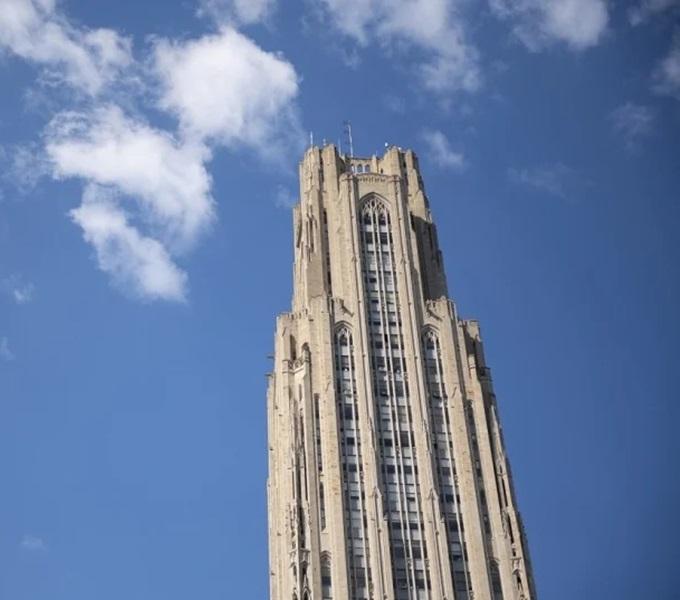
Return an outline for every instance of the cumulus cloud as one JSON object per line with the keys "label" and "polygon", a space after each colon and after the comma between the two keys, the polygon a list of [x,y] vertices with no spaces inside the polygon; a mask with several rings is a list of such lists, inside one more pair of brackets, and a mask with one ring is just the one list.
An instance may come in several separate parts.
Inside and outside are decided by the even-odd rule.
{"label": "cumulus cloud", "polygon": [[437,130],[426,130],[422,132],[421,136],[426,145],[429,154],[431,158],[439,167],[444,168],[461,169],[464,165],[464,157],[462,153],[454,151],[451,147],[450,142],[442,132]]}
{"label": "cumulus cloud", "polygon": [[248,25],[264,21],[270,16],[276,5],[276,0],[200,0],[198,14],[201,16],[208,16],[220,24],[234,23],[239,24]]}
{"label": "cumulus cloud", "polygon": [[225,28],[220,33],[182,42],[157,40],[154,51],[154,66],[161,83],[159,107],[176,115],[184,136],[193,139],[207,139],[214,143],[230,146],[241,145],[256,149],[263,156],[274,157],[290,144],[301,143],[304,137],[298,124],[294,102],[298,91],[298,77],[292,65],[280,56],[263,50],[247,37],[231,28]]}
{"label": "cumulus cloud", "polygon": [[3,0],[0,4],[0,48],[43,66],[45,75],[50,81],[64,82],[93,96],[98,93],[132,62],[130,40],[109,29],[102,28],[86,30],[75,27],[56,11],[55,0]]}
{"label": "cumulus cloud", "polygon": [[654,82],[653,88],[657,93],[671,95],[680,99],[680,33],[676,33],[668,53],[662,60],[656,69],[653,76]]}
{"label": "cumulus cloud", "polygon": [[58,178],[76,177],[103,186],[113,186],[138,205],[141,217],[167,243],[180,250],[189,247],[214,217],[214,201],[210,194],[211,180],[203,162],[210,157],[208,149],[200,143],[190,144],[179,141],[170,134],[125,115],[119,107],[106,105],[89,112],[64,112],[56,116],[48,128],[46,138],[46,152],[53,164],[54,176]]}
{"label": "cumulus cloud", "polygon": [[508,177],[511,182],[529,187],[544,193],[562,198],[566,198],[567,194],[566,191],[567,183],[573,174],[573,170],[562,163],[529,168],[509,168],[507,172]]}
{"label": "cumulus cloud", "polygon": [[622,136],[628,149],[633,149],[641,138],[650,134],[653,128],[654,120],[654,113],[650,107],[636,104],[631,102],[627,102],[615,108],[610,114],[609,117],[615,131]]}
{"label": "cumulus cloud", "polygon": [[162,299],[166,300],[183,301],[186,296],[186,274],[175,265],[165,247],[159,241],[143,235],[129,223],[126,214],[113,200],[115,196],[108,190],[89,184],[85,191],[81,206],[69,212],[73,220],[82,228],[84,238],[95,248],[97,261],[101,270],[111,275],[113,282],[124,292],[145,300]]}
{"label": "cumulus cloud", "polygon": [[[274,5],[274,0],[205,0],[200,8],[219,22],[219,32],[188,40],[154,39],[148,54],[137,63],[132,54],[132,41],[113,30],[76,27],[57,10],[56,0],[0,0],[0,47],[41,67],[47,82],[60,82],[84,93],[55,98],[59,105],[45,130],[39,152],[16,152],[13,167],[30,182],[45,171],[56,180],[76,178],[85,186],[80,206],[69,213],[95,251],[98,267],[110,275],[116,286],[133,296],[145,299],[183,300],[187,293],[187,275],[175,263],[209,228],[215,217],[212,180],[207,167],[217,147],[232,149],[249,148],[261,158],[281,159],[288,148],[296,152],[304,143],[297,112],[298,75],[292,65],[279,54],[266,51],[232,27],[236,24],[252,23],[265,18]],[[146,108],[160,109],[177,118],[176,132],[152,126],[143,115]],[[143,71],[145,89],[123,86]]]}
{"label": "cumulus cloud", "polygon": [[[47,131],[46,148],[56,178],[78,178],[87,183],[81,206],[70,213],[73,221],[82,228],[85,240],[94,246],[100,269],[111,275],[116,285],[136,297],[150,299],[183,300],[186,295],[186,275],[172,261],[171,256],[188,250],[214,219],[214,201],[211,195],[211,180],[204,163],[211,155],[203,144],[189,144],[177,140],[171,135],[125,115],[119,107],[108,105],[89,112],[65,112],[56,116]],[[137,226],[133,226],[128,219],[134,215]]]}
{"label": "cumulus cloud", "polygon": [[490,0],[491,9],[498,17],[509,20],[512,24],[514,33],[529,50],[537,51],[552,43],[563,43],[573,50],[583,50],[596,45],[600,40],[606,30],[609,18],[606,0]]}
{"label": "cumulus cloud", "polygon": [[9,342],[7,337],[3,336],[0,339],[0,360],[7,361],[12,361],[15,357],[9,346]]}
{"label": "cumulus cloud", "polygon": [[374,41],[386,48],[393,49],[404,45],[412,47],[426,55],[426,59],[417,65],[417,70],[425,87],[436,92],[449,92],[458,90],[473,91],[480,86],[480,75],[477,50],[468,41],[461,12],[462,4],[459,0],[323,0],[325,11],[335,27],[364,47]]}

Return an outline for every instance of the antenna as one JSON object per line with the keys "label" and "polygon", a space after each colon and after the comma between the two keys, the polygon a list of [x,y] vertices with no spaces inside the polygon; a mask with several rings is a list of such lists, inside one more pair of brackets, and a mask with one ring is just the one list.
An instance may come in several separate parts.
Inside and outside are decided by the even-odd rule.
{"label": "antenna", "polygon": [[309,137],[310,147],[313,147],[314,143],[314,140],[313,133],[311,130],[309,133]]}
{"label": "antenna", "polygon": [[345,134],[347,137],[349,148],[349,157],[353,157],[354,154],[353,149],[353,144],[352,131],[351,122],[348,120],[343,122]]}

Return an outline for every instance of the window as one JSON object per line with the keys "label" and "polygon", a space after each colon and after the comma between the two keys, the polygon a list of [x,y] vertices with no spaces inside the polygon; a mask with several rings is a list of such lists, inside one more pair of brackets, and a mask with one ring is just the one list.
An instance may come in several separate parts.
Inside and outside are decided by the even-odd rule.
{"label": "window", "polygon": [[439,488],[442,512],[447,522],[448,549],[455,589],[459,592],[456,597],[466,599],[469,586],[469,574],[462,533],[464,529],[459,507],[460,499],[455,478],[455,463],[453,453],[453,433],[448,415],[448,399],[443,381],[440,343],[437,334],[434,330],[429,329],[424,332],[422,340],[423,364],[428,394],[428,408],[431,430],[437,434],[433,438],[433,452],[436,462],[436,472]]}
{"label": "window", "polygon": [[[365,556],[368,551],[367,521],[365,514],[365,495],[363,490],[362,463],[362,453],[360,440],[358,436],[360,429],[356,387],[354,355],[352,336],[348,327],[343,326],[336,331],[335,340],[336,401],[338,409],[338,420],[341,424],[340,431],[343,491],[343,502],[348,553],[348,565],[351,587],[354,591],[365,585],[367,577],[370,581],[370,572],[367,574]],[[331,598],[330,570],[327,571],[329,586],[323,586],[323,598]]]}
{"label": "window", "polygon": [[[419,591],[429,589],[429,571],[421,563],[415,575],[409,562],[425,554],[420,544],[423,517],[420,508],[415,451],[411,443],[412,423],[402,327],[399,311],[398,285],[399,273],[395,256],[389,211],[387,206],[379,197],[371,196],[364,200],[361,210],[359,235],[365,291],[367,328],[371,343],[372,388],[380,440],[380,480],[385,498],[384,508],[390,532],[390,551],[393,564],[393,582],[397,599],[412,600],[418,596]],[[364,165],[364,172],[370,171],[370,165]],[[402,541],[402,535],[407,531],[407,539]]]}

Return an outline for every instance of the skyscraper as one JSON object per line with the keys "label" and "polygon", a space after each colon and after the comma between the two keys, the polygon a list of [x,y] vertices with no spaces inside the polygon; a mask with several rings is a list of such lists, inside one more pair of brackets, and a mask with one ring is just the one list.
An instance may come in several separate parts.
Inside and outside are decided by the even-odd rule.
{"label": "skyscraper", "polygon": [[382,157],[362,158],[340,155],[334,145],[308,148],[300,165],[301,200],[294,208],[294,291],[291,312],[278,316],[275,341],[275,362],[268,389],[268,497],[271,600],[514,600],[535,598],[527,547],[516,505],[488,367],[485,362],[478,323],[460,319],[449,297],[442,259],[415,153],[391,146]]}

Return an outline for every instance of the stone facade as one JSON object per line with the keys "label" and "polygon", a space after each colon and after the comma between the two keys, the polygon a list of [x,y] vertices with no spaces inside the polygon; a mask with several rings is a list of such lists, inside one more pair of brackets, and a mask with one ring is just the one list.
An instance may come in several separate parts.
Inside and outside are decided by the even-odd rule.
{"label": "stone facade", "polygon": [[488,368],[485,363],[478,323],[460,319],[449,297],[442,259],[415,153],[391,146],[382,157],[362,158],[341,156],[333,145],[308,148],[300,165],[300,201],[294,209],[294,292],[291,312],[278,316],[275,341],[275,362],[268,389],[268,497],[271,600],[528,600],[535,597],[526,541],[516,503]]}

